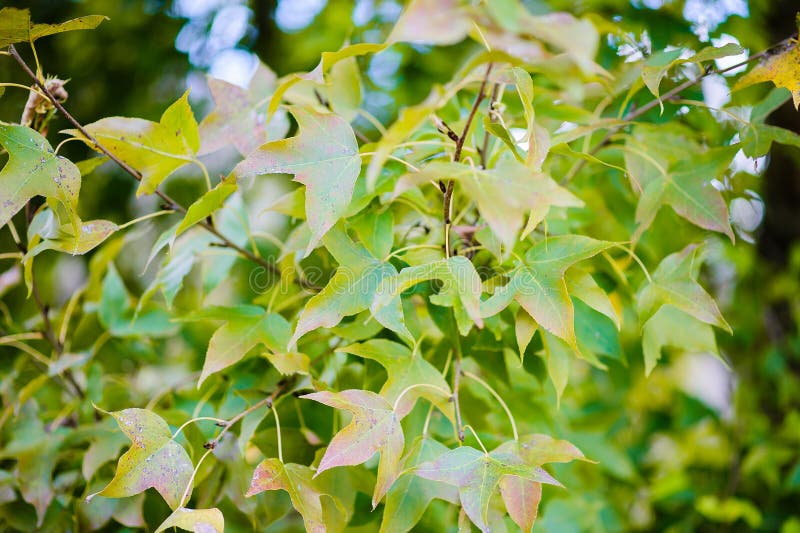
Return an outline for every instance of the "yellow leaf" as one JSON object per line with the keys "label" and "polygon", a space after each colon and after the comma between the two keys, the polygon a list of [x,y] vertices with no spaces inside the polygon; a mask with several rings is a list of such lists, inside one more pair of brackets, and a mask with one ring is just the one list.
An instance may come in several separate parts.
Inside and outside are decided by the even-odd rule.
{"label": "yellow leaf", "polygon": [[792,42],[789,46],[754,68],[740,79],[733,87],[734,91],[759,83],[772,80],[776,87],[785,87],[791,91],[794,105],[796,109],[800,109],[800,47],[797,42]]}

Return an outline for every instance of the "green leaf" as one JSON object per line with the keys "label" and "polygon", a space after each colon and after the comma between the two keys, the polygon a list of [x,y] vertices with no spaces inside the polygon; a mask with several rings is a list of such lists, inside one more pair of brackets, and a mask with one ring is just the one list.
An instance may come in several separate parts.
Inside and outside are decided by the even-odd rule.
{"label": "green leaf", "polygon": [[[453,408],[450,399],[451,394],[449,385],[438,370],[421,356],[418,350],[413,351],[403,345],[384,339],[372,339],[363,343],[350,345],[336,350],[374,360],[386,369],[388,377],[381,389],[380,394],[389,402],[393,404],[400,398],[396,411],[397,416],[401,419],[405,417],[415,405],[418,398],[423,397],[435,404],[444,413],[452,418]],[[416,385],[424,385],[419,387],[409,388]]]}
{"label": "green leaf", "polygon": [[78,218],[78,232],[76,233],[68,212],[64,210],[63,205],[51,201],[51,210],[43,211],[36,216],[42,218],[43,230],[37,234],[44,240],[31,248],[26,255],[26,260],[35,256],[46,250],[54,250],[75,255],[82,255],[90,251],[98,246],[119,229],[117,225],[110,221],[101,219],[88,221],[82,221]]}
{"label": "green leaf", "polygon": [[544,353],[548,374],[554,386],[556,393],[557,405],[560,405],[560,399],[567,385],[569,376],[569,363],[571,356],[580,355],[576,349],[570,346],[560,338],[546,331],[541,331]]}
{"label": "green leaf", "polygon": [[175,236],[182,234],[185,230],[209,216],[224,205],[226,199],[237,190],[237,185],[235,176],[230,176],[220,181],[214,188],[203,194],[200,198],[190,205],[183,220],[178,227],[176,231]]}
{"label": "green leaf", "polygon": [[326,391],[307,394],[300,397],[313,400],[335,408],[349,411],[353,416],[352,421],[335,435],[329,444],[321,461],[315,476],[333,467],[359,465],[370,459],[376,452],[380,452],[377,479],[372,499],[373,510],[383,497],[399,475],[404,443],[404,437],[399,418],[387,400],[371,391],[352,389],[336,393]]}
{"label": "green leaf", "polygon": [[512,249],[525,223],[526,216],[530,213],[530,218],[523,237],[532,231],[548,212],[551,206],[572,207],[582,207],[583,202],[565,189],[557,185],[549,176],[535,171],[516,161],[508,160],[499,163],[497,167],[487,170],[460,163],[444,162],[433,162],[426,165],[418,172],[407,174],[398,180],[394,193],[395,198],[412,188],[428,182],[449,179],[457,180],[466,195],[477,204],[478,210],[500,240],[507,248]]}
{"label": "green leaf", "polygon": [[323,114],[305,107],[292,107],[291,112],[299,125],[299,134],[294,137],[264,144],[236,166],[233,173],[241,178],[273,173],[285,173],[294,174],[295,180],[306,186],[306,216],[313,236],[305,254],[310,253],[327,231],[346,213],[361,166],[357,143],[352,129],[346,121],[334,114]]}
{"label": "green leaf", "polygon": [[520,361],[523,361],[526,348],[529,344],[538,328],[538,324],[533,319],[524,309],[520,308],[515,315],[515,335],[520,357]]}
{"label": "green leaf", "polygon": [[250,486],[246,494],[249,497],[265,491],[284,490],[289,494],[293,506],[302,516],[306,531],[314,533],[326,533],[326,528],[321,497],[324,493],[317,485],[313,478],[315,474],[313,470],[307,466],[290,463],[286,464],[275,458],[268,458],[261,462],[254,472]]}
{"label": "green leaf", "polygon": [[483,532],[489,532],[488,517],[490,500],[495,493],[502,478],[506,476],[512,476],[533,482],[559,484],[542,469],[524,464],[518,457],[513,454],[497,450],[487,454],[467,446],[462,446],[446,452],[434,460],[421,464],[414,470],[415,474],[426,479],[443,482],[458,487],[460,501],[463,509],[472,522]]}
{"label": "green leaf", "polygon": [[33,197],[42,196],[56,200],[62,204],[72,218],[72,223],[77,231],[78,222],[76,210],[81,183],[80,173],[75,165],[65,158],[55,154],[51,146],[44,137],[34,130],[23,126],[0,123],[0,144],[9,152],[9,159],[0,173],[0,227],[4,226]]}
{"label": "green leaf", "polygon": [[[422,517],[425,511],[433,499],[439,498],[454,504],[458,502],[458,494],[453,487],[443,482],[433,481],[408,473],[400,476],[388,492],[384,508],[380,531],[382,533],[404,533],[411,530]],[[433,460],[437,457],[447,452],[447,448],[438,441],[422,436],[415,439],[403,461],[404,471],[412,470],[422,463]]]}
{"label": "green leaf", "polygon": [[[166,178],[180,167],[195,161],[195,156],[200,146],[198,127],[189,104],[188,91],[163,113],[159,123],[139,118],[109,117],[85,126],[86,130],[110,152],[141,174],[142,178],[137,192],[138,196],[153,193]],[[82,140],[91,147],[97,149],[77,130],[65,130],[64,132]]]}
{"label": "green leaf", "polygon": [[154,532],[159,533],[167,530],[171,528],[177,528],[197,533],[223,533],[224,529],[224,517],[220,510],[216,508],[204,509],[197,509],[177,508]]}
{"label": "green leaf", "polygon": [[20,42],[33,42],[39,38],[68,31],[94,29],[105,20],[109,20],[107,16],[93,15],[79,17],[62,23],[52,24],[33,24],[30,19],[30,13],[28,9],[18,9],[9,7],[0,9],[0,48],[5,48],[10,45]]}
{"label": "green leaf", "polygon": [[98,311],[98,317],[101,324],[105,327],[116,337],[161,337],[170,335],[175,333],[177,328],[170,320],[170,316],[160,310],[155,310],[135,313],[129,295],[122,279],[113,264],[109,264],[107,273],[103,279],[100,303]]}
{"label": "green leaf", "polygon": [[729,222],[727,205],[720,192],[711,183],[713,179],[719,178],[725,173],[739,147],[725,147],[715,148],[704,151],[698,147],[690,153],[684,153],[681,160],[670,166],[666,167],[653,157],[642,155],[650,149],[638,145],[635,156],[626,152],[626,163],[632,158],[640,158],[657,171],[652,178],[640,184],[643,188],[636,211],[636,220],[638,227],[634,236],[634,242],[651,225],[658,211],[665,205],[671,206],[676,213],[699,227],[726,234],[733,242],[735,238]]}
{"label": "green leaf", "polygon": [[464,256],[455,256],[448,259],[444,259],[430,263],[404,268],[399,274],[383,279],[378,287],[371,308],[373,315],[377,313],[397,296],[409,288],[423,281],[438,280],[443,283],[437,295],[430,297],[433,303],[454,308],[462,335],[466,335],[471,326],[470,320],[481,329],[484,325],[479,311],[482,282],[473,264]]}
{"label": "green leaf", "polygon": [[523,307],[540,326],[567,342],[571,346],[576,346],[574,327],[574,312],[565,277],[566,270],[576,263],[591,257],[616,245],[612,242],[595,240],[581,235],[565,235],[545,239],[538,242],[526,253],[523,264],[518,265],[514,271],[508,284],[500,288],[487,300],[481,304],[481,313],[484,317],[493,315],[504,309],[513,298]]}
{"label": "green leaf", "polygon": [[[242,305],[234,308],[223,308],[218,316],[207,316],[197,315],[193,318],[225,318],[226,322],[214,332],[209,342],[204,365],[199,379],[198,386],[204,382],[210,375],[237,363],[251,350],[257,346],[263,345],[274,353],[279,367],[283,355],[287,354],[287,347],[292,326],[278,313],[267,313],[262,307]],[[296,363],[304,371],[308,371],[308,360],[300,354],[293,354],[291,358],[300,358]],[[296,367],[289,361],[285,361],[289,369]]]}
{"label": "green leaf", "polygon": [[716,342],[712,327],[697,320],[672,306],[664,306],[653,315],[644,326],[642,341],[646,375],[650,374],[660,358],[663,347],[672,347],[688,353],[710,353],[719,356]]}
{"label": "green leaf", "polygon": [[267,123],[267,110],[276,87],[276,74],[260,61],[258,66],[246,89],[219,79],[209,77],[207,83],[216,107],[200,123],[199,135],[202,141],[199,154],[207,154],[232,144],[244,157],[266,142],[282,139],[289,130],[289,122],[286,113],[282,111],[275,113]]}
{"label": "green leaf", "polygon": [[683,51],[682,49],[674,49],[672,50],[665,50],[656,52],[648,57],[642,70],[642,77],[645,84],[650,91],[658,100],[663,113],[663,104],[661,101],[659,87],[662,80],[666,75],[669,69],[673,67]]}
{"label": "green leaf", "polygon": [[[395,267],[389,263],[375,258],[362,244],[353,242],[342,227],[336,226],[323,237],[323,243],[340,265],[326,286],[309,300],[299,317],[297,325],[289,343],[289,347],[294,347],[298,339],[308,332],[322,328],[330,328],[339,324],[344,317],[357,314],[369,308],[382,282],[387,279],[393,279],[397,274]],[[384,306],[374,313],[375,319],[383,326],[394,331],[403,339],[413,342],[413,337],[406,327],[401,306],[400,298],[397,294]]]}
{"label": "green leaf", "polygon": [[163,419],[150,410],[130,408],[120,411],[108,413],[115,418],[121,430],[132,442],[131,447],[119,460],[114,477],[104,489],[86,497],[87,502],[96,496],[115,498],[121,498],[135,495],[149,488],[155,488],[173,510],[177,509],[185,489],[192,480],[193,466],[191,460],[183,447],[173,440],[170,429]]}
{"label": "green leaf", "polygon": [[579,268],[571,268],[566,274],[565,279],[568,293],[573,297],[582,301],[591,308],[608,317],[614,324],[620,331],[622,318],[618,310],[612,303],[608,295],[597,283],[589,273]]}
{"label": "green leaf", "polygon": [[647,322],[662,306],[670,305],[708,324],[716,326],[732,333],[730,325],[726,322],[713,298],[701,286],[696,279],[702,261],[701,254],[702,248],[697,245],[690,245],[679,252],[671,254],[664,259],[652,276],[652,282],[644,286],[637,296],[637,309],[642,323]]}

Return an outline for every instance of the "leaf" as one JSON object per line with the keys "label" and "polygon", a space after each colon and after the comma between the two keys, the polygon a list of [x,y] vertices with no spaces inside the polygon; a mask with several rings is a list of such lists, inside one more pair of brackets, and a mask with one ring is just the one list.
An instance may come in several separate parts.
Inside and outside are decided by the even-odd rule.
{"label": "leaf", "polygon": [[245,156],[266,142],[282,139],[289,130],[289,122],[285,112],[276,112],[267,123],[268,108],[276,87],[276,74],[260,61],[247,89],[209,76],[208,83],[210,92],[215,104],[214,109],[200,122],[199,133],[201,140],[200,155],[211,153],[232,143],[240,153]]}
{"label": "leaf", "polygon": [[86,497],[87,502],[96,496],[112,498],[121,498],[135,495],[149,488],[155,488],[173,510],[177,509],[184,491],[192,479],[193,465],[184,448],[172,439],[171,431],[163,419],[150,410],[132,408],[120,411],[108,413],[115,418],[121,430],[132,442],[131,446],[120,459],[114,476],[107,486],[100,491]]}
{"label": "leaf", "polygon": [[278,313],[267,313],[261,306],[241,305],[236,307],[219,309],[219,314],[205,315],[196,315],[190,319],[206,318],[225,319],[225,323],[215,331],[210,340],[202,372],[198,382],[198,387],[212,374],[236,364],[251,350],[259,345],[263,345],[278,355],[286,353],[291,328],[288,322]]}
{"label": "leaf", "polygon": [[204,219],[223,206],[226,199],[237,190],[237,184],[234,176],[230,176],[220,181],[214,188],[203,194],[200,198],[190,205],[183,220],[178,227],[176,231],[175,236],[182,234],[185,230]]}
{"label": "leaf", "polygon": [[382,397],[370,391],[353,389],[336,393],[326,391],[307,394],[300,397],[313,400],[335,408],[349,411],[353,416],[352,421],[335,435],[329,444],[319,465],[316,476],[332,467],[359,465],[371,458],[376,452],[380,452],[377,479],[372,499],[373,510],[384,496],[400,473],[400,462],[404,445],[404,435],[399,419],[392,406]]}
{"label": "leaf", "polygon": [[[438,370],[421,356],[418,350],[413,351],[404,345],[383,339],[372,339],[363,343],[355,344],[336,350],[374,360],[386,369],[388,377],[381,389],[380,393],[389,403],[394,404],[402,394],[401,400],[398,404],[395,412],[400,419],[404,418],[413,408],[418,398],[423,397],[435,404],[444,413],[451,417],[453,409],[450,399],[450,387]],[[415,385],[429,385],[410,388]]]}
{"label": "leaf", "polygon": [[570,346],[561,339],[546,331],[542,331],[542,339],[546,363],[548,374],[554,386],[556,392],[557,406],[560,405],[560,399],[567,385],[569,376],[569,363],[571,355],[579,355],[577,349]]}
{"label": "leaf", "polygon": [[265,491],[283,490],[288,493],[293,506],[302,516],[306,530],[313,533],[326,533],[321,497],[323,493],[317,486],[313,478],[315,474],[313,470],[307,466],[290,463],[285,465],[277,458],[267,458],[256,467],[249,489],[245,495],[249,497]]}
{"label": "leaf", "polygon": [[679,161],[666,167],[655,158],[643,156],[649,149],[629,139],[629,144],[636,146],[636,155],[626,154],[626,166],[631,170],[630,158],[639,158],[657,171],[652,178],[641,183],[643,190],[636,209],[636,220],[638,227],[634,236],[634,242],[650,226],[661,207],[665,205],[671,206],[676,213],[699,227],[726,234],[733,242],[734,235],[729,222],[727,206],[720,192],[711,183],[713,179],[720,178],[727,170],[739,147],[721,147],[704,151],[699,147],[690,153],[684,153]]}
{"label": "leaf", "polygon": [[426,479],[443,482],[458,487],[460,501],[463,509],[472,522],[482,531],[489,532],[488,517],[490,499],[495,494],[502,477],[512,476],[533,482],[559,484],[542,469],[524,464],[520,459],[513,454],[496,450],[487,454],[467,446],[462,446],[455,449],[449,450],[434,460],[422,464],[414,470],[415,474]]}
{"label": "leaf", "polygon": [[572,268],[567,273],[565,278],[568,292],[571,296],[580,300],[593,309],[606,316],[612,321],[618,330],[620,331],[622,318],[618,310],[612,303],[608,295],[597,283],[589,273],[579,268]]}
{"label": "leaf", "polygon": [[479,211],[503,244],[509,249],[513,247],[525,223],[526,215],[533,210],[528,226],[523,233],[524,238],[546,215],[551,206],[574,207],[583,207],[583,202],[568,191],[557,185],[549,176],[535,171],[516,161],[508,160],[499,163],[497,167],[489,170],[478,169],[466,164],[435,162],[429,163],[419,172],[407,174],[399,179],[395,187],[394,198],[411,188],[430,181],[437,181],[443,179],[453,179],[458,181],[466,195],[476,203]]}
{"label": "leaf", "polygon": [[660,106],[663,114],[663,104],[661,101],[659,87],[662,80],[666,75],[669,69],[673,67],[684,50],[680,49],[664,50],[653,53],[650,57],[648,57],[642,70],[642,77],[645,84],[650,91],[658,100]]}
{"label": "leaf", "polygon": [[500,492],[509,515],[522,531],[531,532],[538,514],[538,509],[542,494],[542,483],[532,482],[516,476],[504,476],[499,483]]}
{"label": "leaf", "polygon": [[710,353],[719,357],[717,346],[713,330],[709,325],[699,321],[672,306],[663,306],[644,324],[642,341],[646,375],[650,374],[660,358],[662,347],[673,347],[689,353]]}
{"label": "leaf", "polygon": [[216,508],[204,509],[197,509],[177,508],[154,532],[159,533],[167,530],[171,528],[177,528],[196,533],[223,533],[224,529],[224,517],[220,510]]}
{"label": "leaf", "polygon": [[761,82],[770,81],[777,87],[785,87],[791,92],[794,105],[796,109],[800,109],[800,47],[796,40],[778,52],[771,55],[763,62],[759,64],[743,76],[734,84],[732,91],[736,91]]}
{"label": "leaf", "polygon": [[517,265],[508,284],[500,288],[487,300],[481,304],[481,313],[484,317],[493,315],[504,309],[513,298],[528,312],[537,324],[562,339],[572,347],[576,346],[574,327],[574,311],[565,279],[565,273],[569,267],[612,247],[615,243],[597,240],[579,235],[565,235],[545,239],[538,242],[526,253],[523,264]]}
{"label": "leaf", "polygon": [[77,228],[78,222],[76,210],[81,183],[80,173],[75,165],[65,158],[56,155],[47,140],[34,130],[23,126],[0,123],[0,144],[9,152],[9,159],[0,173],[0,227],[4,226],[33,197],[42,196],[56,200],[62,204],[72,218],[73,225]]}
{"label": "leaf", "polygon": [[[380,531],[382,533],[404,533],[411,530],[419,521],[432,500],[436,498],[442,499],[452,503],[458,503],[458,495],[452,486],[442,482],[428,480],[408,473],[400,476],[388,492],[384,508]],[[446,452],[447,448],[438,441],[421,436],[415,439],[403,461],[404,470],[412,470],[424,462],[432,460]]]}
{"label": "leaf", "polygon": [[455,256],[450,258],[429,263],[405,268],[398,274],[382,280],[377,290],[371,308],[373,314],[377,313],[397,296],[409,288],[421,282],[435,279],[442,282],[439,292],[430,298],[434,304],[453,307],[459,322],[459,328],[464,336],[469,330],[471,324],[465,320],[470,320],[480,328],[484,327],[480,312],[480,298],[482,291],[482,282],[473,264],[464,256]]}
{"label": "leaf", "polygon": [[[369,308],[383,280],[390,279],[397,275],[397,271],[391,263],[376,259],[362,244],[353,242],[342,227],[336,226],[323,237],[323,243],[340,265],[325,287],[308,301],[298,320],[297,326],[289,342],[289,347],[294,347],[299,338],[310,331],[322,328],[330,328],[339,324],[344,317],[357,314]],[[400,299],[397,294],[383,307],[374,313],[375,319],[383,326],[394,331],[403,339],[413,342],[413,337],[405,326]]]}
{"label": "leaf", "polygon": [[160,310],[140,312],[134,321],[134,311],[130,297],[124,284],[113,264],[109,264],[107,273],[103,279],[98,316],[100,323],[116,337],[162,337],[176,333],[175,324],[171,323],[169,315]]}
{"label": "leaf", "polygon": [[[76,232],[69,212],[63,208],[62,204],[50,201],[51,209],[40,212],[36,217],[41,219],[35,223],[41,226],[41,230],[35,233],[44,240],[31,248],[26,255],[25,261],[37,255],[46,250],[54,250],[75,255],[82,255],[90,251],[98,246],[119,229],[117,225],[110,221],[101,219],[82,222],[78,217],[78,232]],[[29,239],[29,246],[33,243],[33,239]],[[33,221],[30,228],[34,227]]]}
{"label": "leaf", "polygon": [[458,43],[464,39],[471,28],[472,24],[467,12],[457,0],[412,0],[408,5],[396,23],[387,41],[388,43],[407,42],[422,44],[449,45]]}
{"label": "leaf", "polygon": [[105,20],[109,20],[107,16],[93,15],[79,17],[59,24],[33,24],[30,19],[30,13],[28,9],[18,9],[9,7],[0,9],[0,48],[5,48],[10,45],[20,42],[32,42],[42,37],[64,32],[77,30],[94,29]]}
{"label": "leaf", "polygon": [[245,177],[274,173],[285,173],[294,174],[294,180],[306,185],[306,217],[313,236],[306,251],[307,256],[327,231],[346,213],[361,166],[357,143],[352,129],[346,121],[334,114],[321,114],[309,108],[292,107],[291,112],[298,124],[299,132],[297,136],[264,144],[236,166],[233,172],[236,176]]}
{"label": "leaf", "polygon": [[520,361],[523,361],[526,348],[529,344],[538,328],[538,324],[533,319],[524,309],[519,309],[515,316],[515,335],[520,357]]}
{"label": "leaf", "polygon": [[652,276],[652,282],[644,286],[637,296],[637,308],[642,324],[646,323],[662,306],[670,305],[705,323],[716,326],[733,334],[730,325],[726,322],[713,298],[708,294],[696,280],[702,260],[700,256],[701,248],[696,245],[690,245],[679,252],[671,254],[664,259]]}
{"label": "leaf", "polygon": [[[163,113],[159,123],[139,118],[109,117],[85,126],[86,130],[110,152],[140,173],[142,177],[136,196],[153,193],[166,178],[180,167],[195,161],[195,157],[200,146],[198,127],[189,104],[187,91]],[[64,130],[64,132],[82,140],[91,147],[97,149],[77,130]]]}

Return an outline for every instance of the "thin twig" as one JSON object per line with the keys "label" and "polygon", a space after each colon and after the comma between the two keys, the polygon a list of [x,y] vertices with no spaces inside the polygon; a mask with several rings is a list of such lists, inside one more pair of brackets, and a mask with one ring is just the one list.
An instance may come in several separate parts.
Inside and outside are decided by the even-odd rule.
{"label": "thin twig", "polygon": [[[500,84],[494,82],[489,103],[489,113],[490,119],[494,119],[496,114],[500,115],[495,108],[499,94]],[[482,147],[478,151],[481,163],[481,168],[487,168],[488,151],[490,136],[489,132],[485,130]]]}
{"label": "thin twig", "polygon": [[[9,53],[29,76],[35,84],[47,97],[56,108],[88,141],[137,181],[141,182],[142,176],[139,172],[123,161],[106,148],[73,117],[38,78],[18,53],[13,45],[9,45]],[[233,249],[251,261],[260,265],[275,275],[280,275],[279,269],[275,265],[256,255],[252,252],[238,245],[222,234],[208,222],[202,221],[199,225],[222,241],[222,246]],[[185,214],[188,210],[178,203],[168,195],[157,189],[153,192],[164,201],[167,208]]]}
{"label": "thin twig", "polygon": [[[771,54],[774,49],[785,46],[794,39],[790,37],[740,62],[722,69],[712,68],[705,68],[699,76],[683,82],[667,92],[661,98],[656,98],[639,108],[633,109],[622,118],[622,124],[609,129],[605,136],[587,154],[594,155],[610,143],[615,134],[628,123],[640,117],[664,101],[669,101],[685,90],[699,83],[706,77],[712,74],[722,74],[741,67]],[[576,164],[559,183],[563,185],[573,179],[587,163],[587,159],[583,159]]]}

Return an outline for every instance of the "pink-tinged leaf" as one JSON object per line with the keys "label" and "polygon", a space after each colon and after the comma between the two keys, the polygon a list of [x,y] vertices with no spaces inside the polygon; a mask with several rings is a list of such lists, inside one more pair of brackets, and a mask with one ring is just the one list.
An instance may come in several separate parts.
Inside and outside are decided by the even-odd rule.
{"label": "pink-tinged leaf", "polygon": [[399,474],[404,444],[404,437],[400,421],[392,406],[383,397],[370,391],[352,389],[335,393],[326,391],[313,393],[302,396],[335,408],[349,411],[353,416],[353,420],[333,437],[319,465],[317,474],[334,467],[359,465],[367,461],[377,452],[381,453],[375,489],[372,500],[373,508],[381,500]]}
{"label": "pink-tinged leaf", "polygon": [[160,533],[171,528],[176,528],[197,533],[223,533],[224,529],[224,518],[220,510],[216,508],[204,509],[196,509],[178,508],[156,529],[155,533]]}
{"label": "pink-tinged leaf", "polygon": [[264,63],[260,63],[246,89],[219,79],[209,78],[208,83],[215,106],[214,110],[205,117],[200,125],[201,155],[210,153],[232,143],[244,157],[264,143],[284,138],[289,128],[289,122],[285,112],[279,111],[273,114],[271,119],[267,123],[268,107],[276,87],[277,76]]}
{"label": "pink-tinged leaf", "polygon": [[162,496],[172,509],[177,509],[182,495],[191,480],[193,469],[191,460],[183,447],[173,440],[170,429],[163,419],[149,410],[132,408],[110,413],[116,420],[123,433],[132,441],[132,445],[119,461],[114,477],[104,489],[87,497],[87,502],[96,496],[115,498],[121,498],[135,495],[149,488],[155,488]]}
{"label": "pink-tinged leaf", "polygon": [[254,472],[250,486],[246,494],[249,497],[265,491],[284,490],[289,494],[293,507],[302,516],[306,530],[312,533],[325,533],[326,529],[324,520],[322,503],[321,499],[322,493],[313,480],[314,472],[310,467],[291,463],[283,464],[278,458],[268,458],[261,462]]}
{"label": "pink-tinged leaf", "polygon": [[542,491],[542,484],[538,482],[534,482],[515,476],[504,476],[499,483],[500,492],[509,515],[516,524],[521,528],[523,532],[530,532],[537,517],[539,504],[541,499]]}
{"label": "pink-tinged leaf", "polygon": [[345,120],[334,114],[322,114],[311,109],[297,106],[290,109],[299,126],[299,134],[294,137],[264,144],[236,166],[233,173],[241,177],[249,177],[267,174],[282,173],[293,174],[296,181],[306,186],[306,214],[312,237],[306,252],[310,253],[324,235],[346,212],[352,197],[355,182],[360,172],[361,162],[354,132]]}
{"label": "pink-tinged leaf", "polygon": [[460,501],[463,509],[472,522],[484,532],[489,532],[489,506],[491,498],[495,494],[501,479],[506,476],[514,476],[530,482],[558,484],[556,480],[541,468],[525,464],[517,454],[496,450],[488,454],[467,446],[463,446],[449,451],[435,460],[423,464],[415,469],[415,473],[423,478],[447,483],[458,487]]}
{"label": "pink-tinged leaf", "polygon": [[458,0],[412,0],[400,17],[387,41],[391,43],[398,42],[410,42],[424,44],[448,45],[458,43],[466,37],[472,26],[472,22],[467,11]]}
{"label": "pink-tinged leaf", "polygon": [[[421,356],[418,351],[414,351],[401,344],[383,339],[373,339],[363,343],[351,345],[337,350],[374,360],[385,368],[388,376],[380,392],[387,401],[393,403],[399,399],[396,414],[401,420],[411,411],[419,398],[424,397],[433,403],[452,420],[454,407],[450,401],[451,394],[449,385],[438,370]],[[423,385],[411,389],[415,385]]]}
{"label": "pink-tinged leaf", "polygon": [[518,455],[526,465],[539,466],[550,463],[566,463],[578,460],[590,462],[576,446],[568,441],[555,439],[549,435],[541,434],[531,434],[521,436],[518,442],[513,441],[507,442],[496,448],[495,452],[513,453]]}

